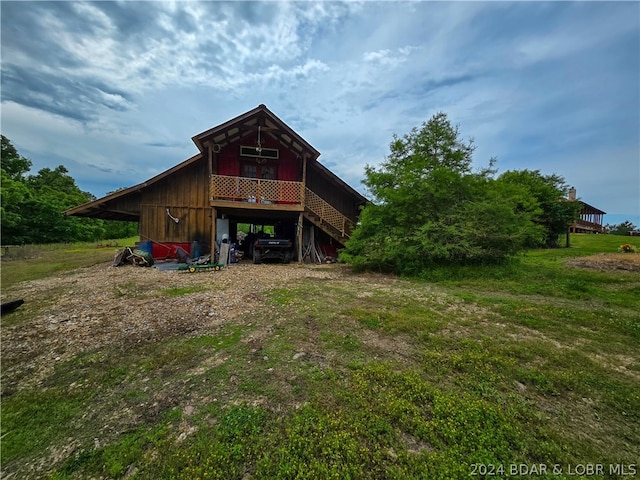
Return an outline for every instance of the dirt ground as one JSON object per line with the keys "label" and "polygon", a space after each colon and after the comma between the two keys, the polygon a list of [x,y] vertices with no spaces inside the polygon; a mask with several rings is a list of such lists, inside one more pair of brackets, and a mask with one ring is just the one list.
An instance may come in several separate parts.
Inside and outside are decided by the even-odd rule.
{"label": "dirt ground", "polygon": [[[355,275],[345,265],[289,265],[238,263],[221,270],[187,273],[130,266],[115,267],[104,264],[72,271],[44,279],[26,282],[10,289],[6,300],[22,298],[26,303],[15,313],[2,319],[2,394],[39,385],[50,373],[57,362],[67,360],[80,353],[109,345],[129,348],[179,335],[195,336],[210,333],[229,321],[240,324],[257,309],[264,307],[263,292],[303,278],[384,283],[385,288],[392,288],[393,276]],[[598,254],[569,260],[567,266],[587,269],[640,271],[640,254]],[[23,317],[28,318],[29,328],[24,328]]]}
{"label": "dirt ground", "polygon": [[608,270],[615,270],[640,271],[640,254],[632,253],[604,253],[600,254],[576,258],[567,262],[568,266],[583,268],[594,269],[603,271]]}
{"label": "dirt ground", "polygon": [[[26,302],[16,312],[2,319],[2,394],[39,385],[50,373],[57,362],[67,360],[82,352],[108,345],[129,348],[179,335],[195,336],[209,333],[228,321],[240,324],[256,309],[264,306],[263,292],[299,279],[308,278],[337,280],[346,276],[354,277],[344,265],[287,265],[238,263],[218,271],[209,270],[195,273],[186,273],[131,266],[114,267],[107,263],[77,270],[44,279],[21,283],[6,294],[7,300],[22,298]],[[25,328],[23,318],[28,318],[29,328]]]}

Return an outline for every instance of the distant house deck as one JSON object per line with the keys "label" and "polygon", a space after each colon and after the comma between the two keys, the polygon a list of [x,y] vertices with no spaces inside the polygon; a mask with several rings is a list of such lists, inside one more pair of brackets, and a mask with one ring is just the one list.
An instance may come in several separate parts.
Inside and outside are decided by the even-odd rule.
{"label": "distant house deck", "polygon": [[602,225],[606,212],[604,212],[600,209],[579,200],[581,207],[580,212],[580,216],[570,228],[571,233],[604,233],[604,228]]}
{"label": "distant house deck", "polygon": [[603,223],[605,212],[580,200],[576,200],[576,192],[574,188],[572,188],[569,193],[569,201],[578,201],[581,206],[579,217],[570,227],[570,233],[603,233],[604,231]]}

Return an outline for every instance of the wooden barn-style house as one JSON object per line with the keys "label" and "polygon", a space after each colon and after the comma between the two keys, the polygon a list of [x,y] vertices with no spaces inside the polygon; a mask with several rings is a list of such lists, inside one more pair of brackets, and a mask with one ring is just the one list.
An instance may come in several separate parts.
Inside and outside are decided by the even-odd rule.
{"label": "wooden barn-style house", "polygon": [[155,257],[169,256],[171,248],[178,245],[188,250],[194,245],[204,253],[210,252],[214,241],[219,245],[223,239],[233,242],[240,237],[238,227],[253,229],[249,235],[268,231],[272,235],[289,238],[295,246],[294,254],[300,262],[306,257],[318,262],[318,255],[310,255],[310,251],[332,257],[349,237],[357,221],[360,209],[366,202],[365,198],[317,161],[319,152],[268,109],[264,104],[191,138],[199,151],[196,155],[144,182],[68,210],[67,215],[139,222],[140,239],[153,244]]}

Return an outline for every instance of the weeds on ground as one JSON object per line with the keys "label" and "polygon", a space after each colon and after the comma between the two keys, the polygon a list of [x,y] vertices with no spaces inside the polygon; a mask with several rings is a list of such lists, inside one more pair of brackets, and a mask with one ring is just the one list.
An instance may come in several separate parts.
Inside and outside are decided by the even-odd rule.
{"label": "weeds on ground", "polygon": [[568,468],[580,464],[603,465],[610,479],[638,470],[637,453],[640,449],[640,359],[638,355],[637,277],[623,272],[585,272],[584,276],[564,266],[562,254],[535,252],[516,264],[433,282],[394,279],[387,284],[358,275],[341,281],[307,280],[267,292],[262,309],[213,335],[173,339],[132,350],[105,350],[90,352],[58,366],[42,391],[17,392],[2,400],[3,470],[29,472],[24,466],[50,458],[52,478],[267,478],[271,479],[384,478],[466,478],[493,466],[495,477],[506,477],[512,465],[559,465],[561,475],[541,474],[536,478],[577,478]]}

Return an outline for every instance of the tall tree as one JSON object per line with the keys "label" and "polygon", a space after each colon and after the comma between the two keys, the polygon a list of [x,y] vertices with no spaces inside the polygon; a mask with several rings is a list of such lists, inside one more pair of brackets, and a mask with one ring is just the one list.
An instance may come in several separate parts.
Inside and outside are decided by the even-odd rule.
{"label": "tall tree", "polygon": [[24,232],[22,207],[25,201],[31,198],[31,192],[24,182],[24,177],[31,167],[31,161],[19,154],[8,138],[1,135],[1,154],[0,173],[1,177],[0,190],[0,223],[2,231],[2,240],[4,244],[22,243]]}
{"label": "tall tree", "polygon": [[30,213],[26,218],[25,224],[32,235],[31,243],[41,243],[83,241],[89,241],[102,238],[104,234],[104,226],[101,220],[70,217],[66,216],[62,213],[70,207],[95,199],[90,193],[81,191],[72,177],[68,175],[68,170],[61,165],[54,169],[46,168],[41,169],[37,175],[28,177],[27,182],[32,192],[32,198],[26,206]]}
{"label": "tall tree", "polygon": [[451,124],[446,114],[438,113],[427,122],[402,137],[394,135],[389,154],[379,168],[366,166],[364,183],[374,197],[374,202],[365,207],[360,217],[360,223],[347,243],[342,258],[360,268],[373,268],[400,273],[415,274],[435,264],[497,262],[521,250],[530,236],[540,234],[531,223],[529,213],[520,211],[519,206],[529,202],[526,191],[518,187],[511,187],[494,181],[491,167],[476,173],[471,172],[472,156],[475,148],[471,140],[466,142],[460,139],[458,128]]}
{"label": "tall tree", "polygon": [[529,242],[528,247],[544,247],[551,248],[558,247],[560,236],[566,234],[568,226],[574,222],[578,215],[580,207],[579,203],[566,201],[569,186],[565,182],[564,178],[556,174],[544,175],[538,170],[526,170],[508,171],[498,177],[498,181],[514,185],[519,185],[528,192],[535,202],[529,205],[529,212],[533,217],[534,222],[544,229],[544,236],[538,239],[532,238]]}
{"label": "tall tree", "polygon": [[2,243],[9,244],[22,243],[25,229],[23,225],[23,212],[22,207],[27,200],[31,197],[31,193],[27,186],[23,182],[15,180],[3,169],[0,169],[1,178],[0,195],[0,222],[2,233]]}

